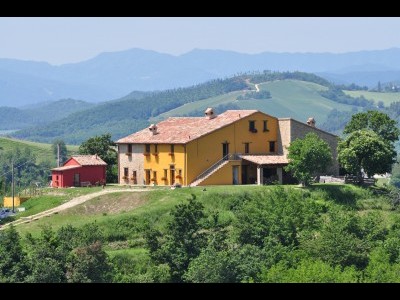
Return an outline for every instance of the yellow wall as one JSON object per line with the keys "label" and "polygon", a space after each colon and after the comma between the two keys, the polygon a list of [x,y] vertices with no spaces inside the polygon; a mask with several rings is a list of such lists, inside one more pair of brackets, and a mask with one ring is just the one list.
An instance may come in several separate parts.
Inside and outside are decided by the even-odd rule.
{"label": "yellow wall", "polygon": [[207,185],[232,185],[233,183],[233,166],[238,166],[239,170],[238,171],[238,180],[239,178],[238,184],[241,184],[241,166],[240,168],[241,162],[239,161],[230,161],[230,162],[214,173],[209,177],[199,184],[200,186]]}
{"label": "yellow wall", "polygon": [[[179,183],[185,186],[185,145],[174,144],[174,155],[169,155],[171,148],[171,144],[157,144],[157,151],[158,155],[154,155],[155,151],[155,145],[150,143],[150,155],[146,156],[143,156],[144,162],[144,170],[150,170],[150,177],[153,178],[153,172],[156,171],[156,181],[151,181],[150,184],[163,185],[172,185],[171,179],[170,166],[171,164],[175,165],[175,183]],[[164,169],[167,169],[167,175],[166,180],[161,180],[164,176]],[[179,173],[179,170],[182,170],[182,179],[176,178]],[[144,178],[146,177],[144,174]]]}
{"label": "yellow wall", "polygon": [[[187,184],[189,184],[200,174],[222,158],[222,143],[229,142],[229,153],[244,153],[244,142],[250,142],[249,154],[269,154],[269,141],[275,141],[275,151],[279,150],[277,141],[278,135],[278,119],[260,112],[256,113],[243,119],[204,136],[187,144]],[[249,131],[249,121],[254,119],[257,133],[253,133]],[[267,125],[268,131],[263,132],[263,120],[267,120]],[[220,175],[220,182],[224,182],[227,180]],[[230,174],[230,181],[232,184],[232,174]],[[208,184],[207,180],[202,184]],[[218,179],[213,179],[215,183]]]}
{"label": "yellow wall", "polygon": [[[16,197],[15,195],[14,200],[14,206],[17,207],[21,205],[21,204],[29,199],[29,197]],[[12,207],[13,205],[13,201],[12,197],[4,197],[3,207]]]}

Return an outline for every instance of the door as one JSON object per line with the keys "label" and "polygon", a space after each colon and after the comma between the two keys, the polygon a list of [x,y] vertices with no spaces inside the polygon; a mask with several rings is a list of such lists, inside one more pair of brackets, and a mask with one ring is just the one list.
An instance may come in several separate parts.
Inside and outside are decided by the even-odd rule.
{"label": "door", "polygon": [[248,166],[246,165],[242,165],[242,184],[247,184],[248,170]]}
{"label": "door", "polygon": [[232,175],[233,181],[233,185],[235,185],[239,184],[239,166],[233,166],[232,169]]}
{"label": "door", "polygon": [[225,158],[226,155],[229,154],[229,143],[223,143],[222,145],[223,159],[224,157],[226,161],[229,158],[227,157]]}
{"label": "door", "polygon": [[75,187],[79,187],[80,185],[80,175],[81,174],[77,173],[75,174],[74,175],[74,181],[73,183]]}
{"label": "door", "polygon": [[170,181],[171,185],[174,185],[175,181],[175,169],[172,169],[171,167],[170,172]]}
{"label": "door", "polygon": [[150,170],[145,170],[145,181],[146,185],[149,185],[150,183]]}

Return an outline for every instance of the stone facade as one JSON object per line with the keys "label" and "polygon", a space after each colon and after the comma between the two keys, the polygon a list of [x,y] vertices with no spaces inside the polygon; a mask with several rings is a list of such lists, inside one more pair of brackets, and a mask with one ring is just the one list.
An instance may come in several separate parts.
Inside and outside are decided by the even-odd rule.
{"label": "stone facade", "polygon": [[290,118],[280,118],[279,121],[278,144],[278,153],[287,155],[288,153],[287,146],[289,146],[291,141],[293,141],[298,138],[303,138],[307,133],[312,132],[316,133],[319,137],[328,143],[332,151],[333,159],[333,164],[327,171],[325,175],[339,176],[339,166],[337,156],[337,152],[338,138],[337,136],[321,130],[317,128],[298,121]]}
{"label": "stone facade", "polygon": [[[128,153],[128,144],[120,144],[118,148],[119,181],[119,184],[142,185],[144,184],[144,162],[143,157],[144,149],[144,145],[132,144],[132,152]],[[124,180],[124,168],[128,168],[128,177]],[[136,172],[136,179],[132,179],[135,170]]]}

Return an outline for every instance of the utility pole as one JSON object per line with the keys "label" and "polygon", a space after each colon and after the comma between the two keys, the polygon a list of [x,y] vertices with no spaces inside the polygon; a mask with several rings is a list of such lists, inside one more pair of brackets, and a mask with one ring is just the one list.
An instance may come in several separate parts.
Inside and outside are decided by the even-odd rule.
{"label": "utility pole", "polygon": [[57,167],[60,167],[60,144],[57,144]]}
{"label": "utility pole", "polygon": [[15,212],[14,201],[15,186],[14,179],[14,161],[12,158],[12,210],[13,214]]}

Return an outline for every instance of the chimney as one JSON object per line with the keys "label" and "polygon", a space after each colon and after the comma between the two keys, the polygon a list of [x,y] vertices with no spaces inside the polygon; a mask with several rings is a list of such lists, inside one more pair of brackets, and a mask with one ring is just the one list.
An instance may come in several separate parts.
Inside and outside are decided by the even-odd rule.
{"label": "chimney", "polygon": [[158,133],[157,130],[157,126],[155,124],[151,124],[148,129],[149,129],[152,134],[152,135],[156,135]]}
{"label": "chimney", "polygon": [[206,109],[205,112],[205,117],[209,119],[212,119],[216,117],[216,113],[215,115],[213,108],[210,108],[210,107]]}
{"label": "chimney", "polygon": [[313,127],[315,127],[316,122],[314,118],[313,117],[309,117],[306,123],[310,126]]}

